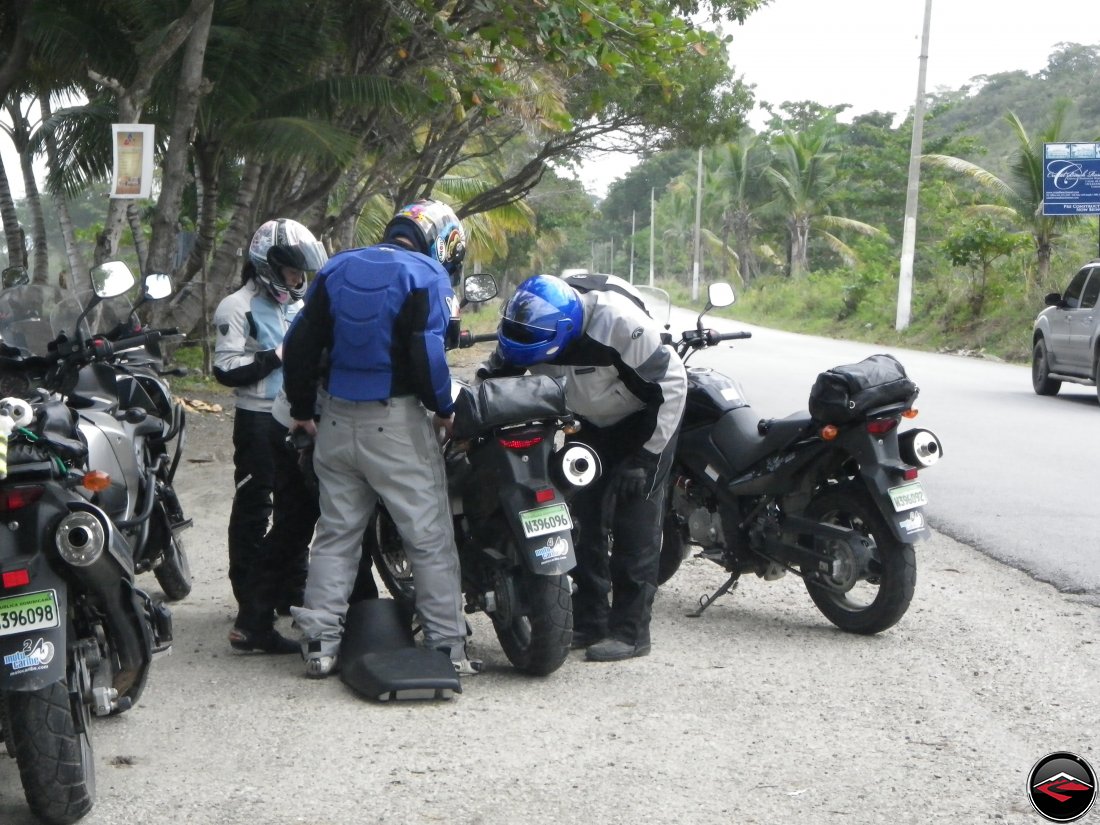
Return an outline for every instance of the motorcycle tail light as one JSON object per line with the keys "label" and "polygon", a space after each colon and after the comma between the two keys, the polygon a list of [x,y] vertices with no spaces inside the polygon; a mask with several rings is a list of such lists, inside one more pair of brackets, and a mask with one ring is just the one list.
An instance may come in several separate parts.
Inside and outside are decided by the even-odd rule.
{"label": "motorcycle tail light", "polygon": [[521,429],[517,428],[509,431],[498,432],[498,441],[504,448],[512,450],[523,450],[540,444],[544,438],[541,429],[528,427]]}
{"label": "motorcycle tail light", "polygon": [[918,469],[914,467],[910,467],[903,471],[902,476],[904,481],[911,481],[917,479],[918,475]]}
{"label": "motorcycle tail light", "polygon": [[45,487],[41,485],[29,485],[31,486],[11,487],[0,490],[0,512],[11,512],[19,510],[34,503],[40,499],[45,491]]}
{"label": "motorcycle tail light", "polygon": [[895,418],[886,418],[884,419],[876,419],[868,421],[866,425],[867,431],[873,435],[882,435],[896,428],[899,423],[899,419]]}
{"label": "motorcycle tail light", "polygon": [[555,491],[550,488],[536,490],[535,495],[536,503],[540,504],[551,501],[555,498]]}
{"label": "motorcycle tail light", "polygon": [[15,570],[7,571],[2,574],[2,582],[5,589],[21,587],[29,584],[30,580],[28,569],[17,569]]}

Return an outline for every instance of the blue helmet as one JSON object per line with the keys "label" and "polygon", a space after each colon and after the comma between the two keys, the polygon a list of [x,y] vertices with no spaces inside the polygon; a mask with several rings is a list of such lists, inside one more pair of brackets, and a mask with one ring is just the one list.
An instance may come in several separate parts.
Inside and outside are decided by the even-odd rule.
{"label": "blue helmet", "polygon": [[540,274],[530,277],[521,283],[505,306],[498,332],[500,354],[510,363],[517,366],[528,366],[552,359],[582,333],[583,309],[578,293],[564,281],[554,276]]}

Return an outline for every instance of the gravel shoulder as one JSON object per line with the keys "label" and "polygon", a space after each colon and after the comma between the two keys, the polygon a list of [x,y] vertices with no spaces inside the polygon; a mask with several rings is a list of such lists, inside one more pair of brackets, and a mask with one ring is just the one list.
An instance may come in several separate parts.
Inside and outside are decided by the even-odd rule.
{"label": "gravel shoulder", "polygon": [[[225,411],[190,414],[190,440],[177,487],[195,526],[184,535],[196,575],[192,596],[173,606],[176,640],[172,653],[157,660],[141,704],[126,715],[92,722],[99,800],[84,825],[147,823],[306,825],[443,822],[494,825],[509,823],[904,823],[993,821],[1020,824],[1041,821],[1026,798],[1025,783],[1033,763],[1053,750],[1073,750],[1099,768],[1098,609],[938,534],[918,547],[918,586],[911,610],[894,629],[869,639],[841,633],[823,618],[793,575],[771,584],[752,577],[697,619],[684,615],[723,581],[723,571],[706,561],[690,559],[655,599],[652,655],[616,665],[587,663],[578,651],[550,678],[521,677],[511,670],[483,614],[472,615],[474,651],[487,665],[453,700],[380,704],[361,698],[337,679],[305,680],[299,658],[232,654],[225,638],[234,615],[226,573],[225,533],[232,493],[231,400],[213,396]],[[0,772],[0,823],[30,825],[13,759]],[[158,594],[151,574],[141,584]]]}

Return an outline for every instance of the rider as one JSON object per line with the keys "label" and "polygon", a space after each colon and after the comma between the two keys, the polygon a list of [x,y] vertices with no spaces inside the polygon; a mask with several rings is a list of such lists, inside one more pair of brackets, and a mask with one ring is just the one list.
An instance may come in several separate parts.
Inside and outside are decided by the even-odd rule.
{"label": "rider", "polygon": [[687,382],[683,364],[670,346],[662,342],[662,327],[647,314],[639,294],[626,282],[613,276],[589,275],[566,279],[537,274],[522,282],[504,308],[495,352],[478,371],[479,378],[518,373],[528,370],[565,378],[567,405],[583,422],[582,439],[599,453],[605,471],[600,480],[578,493],[570,504],[578,521],[577,568],[572,572],[578,587],[574,596],[574,648],[587,647],[586,658],[592,661],[614,661],[649,654],[651,609],[656,591],[667,480],[686,398]]}
{"label": "rider", "polygon": [[[467,659],[460,574],[442,456],[435,433],[452,429],[453,413],[449,369],[445,357],[445,336],[459,310],[452,286],[459,280],[465,249],[465,233],[453,210],[441,202],[422,199],[399,210],[390,221],[379,244],[336,254],[316,277],[305,306],[286,337],[286,385],[294,427],[315,435],[314,468],[319,482],[321,514],[311,553],[304,605],[291,611],[302,632],[307,677],[324,678],[336,669],[346,613],[361,553],[361,538],[379,499],[385,504],[402,537],[413,572],[417,611],[423,623],[425,646],[446,651],[460,674],[473,672],[476,666]],[[321,368],[325,350],[329,351],[327,374]],[[315,403],[319,400],[320,417],[314,422]]]}
{"label": "rider", "polygon": [[[282,340],[290,324],[300,310],[306,286],[306,272],[319,269],[328,258],[323,246],[305,226],[293,220],[281,218],[265,222],[254,234],[243,270],[241,287],[219,303],[214,320],[217,333],[214,360],[214,376],[221,384],[235,388],[236,404],[233,435],[235,492],[229,523],[229,576],[239,611],[228,639],[235,650],[295,654],[299,646],[274,630],[274,610],[281,601],[296,601],[293,591],[304,586],[309,544],[317,507],[314,497],[302,491],[295,456],[284,447],[286,428],[271,415],[272,403],[282,383]],[[268,595],[273,580],[288,594],[275,597]]]}

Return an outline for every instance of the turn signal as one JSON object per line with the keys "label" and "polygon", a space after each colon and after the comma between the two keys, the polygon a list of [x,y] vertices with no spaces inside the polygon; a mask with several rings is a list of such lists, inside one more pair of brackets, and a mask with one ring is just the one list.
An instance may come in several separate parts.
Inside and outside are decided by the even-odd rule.
{"label": "turn signal", "polygon": [[820,434],[823,440],[827,441],[834,440],[839,435],[839,430],[836,425],[829,424],[822,427],[820,431]]}
{"label": "turn signal", "polygon": [[81,482],[82,486],[92,492],[100,492],[107,489],[110,485],[111,479],[109,475],[103,471],[93,470],[85,473]]}
{"label": "turn signal", "polygon": [[916,409],[910,409],[902,412],[902,417],[909,419],[913,419],[917,417],[920,412]]}

